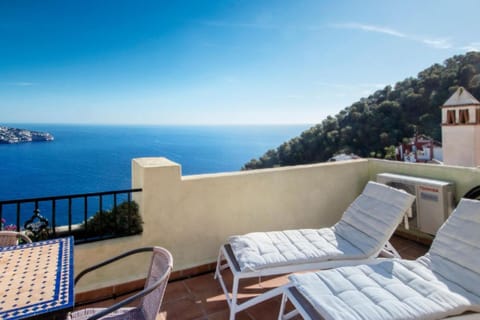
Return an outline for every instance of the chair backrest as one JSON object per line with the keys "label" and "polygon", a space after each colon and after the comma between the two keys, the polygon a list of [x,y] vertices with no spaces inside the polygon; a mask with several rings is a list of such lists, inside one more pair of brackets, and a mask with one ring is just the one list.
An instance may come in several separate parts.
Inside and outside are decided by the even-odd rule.
{"label": "chair backrest", "polygon": [[23,240],[26,243],[32,243],[31,239],[27,236],[19,232],[11,231],[0,231],[0,245],[1,247],[10,246],[14,246],[18,244],[19,243],[19,239]]}
{"label": "chair backrest", "polygon": [[413,203],[415,197],[402,190],[396,189],[383,184],[369,181],[363,191],[346,210],[341,219],[334,227],[336,234],[347,240],[367,255],[371,255],[379,252],[387,241],[388,241],[406,213]]}
{"label": "chair backrest", "polygon": [[426,262],[433,271],[453,283],[480,297],[480,201],[468,199],[461,199],[458,205],[447,220],[438,231],[429,251],[425,256],[418,260]]}
{"label": "chair backrest", "polygon": [[160,310],[161,305],[167,284],[169,276],[173,266],[173,258],[169,251],[160,247],[154,247],[150,266],[145,285],[145,289],[153,285],[158,281],[163,278],[160,285],[153,291],[142,298],[140,307],[144,314],[146,320],[155,320]]}

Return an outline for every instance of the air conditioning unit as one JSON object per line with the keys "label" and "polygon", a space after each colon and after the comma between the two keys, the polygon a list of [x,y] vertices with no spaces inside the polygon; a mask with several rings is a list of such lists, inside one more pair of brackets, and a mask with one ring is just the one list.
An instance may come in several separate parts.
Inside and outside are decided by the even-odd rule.
{"label": "air conditioning unit", "polygon": [[408,219],[405,219],[405,229],[415,229],[428,234],[434,235],[453,210],[454,206],[455,184],[447,181],[434,180],[425,178],[386,173],[377,174],[377,182],[391,186],[395,188],[404,190],[411,194],[416,196],[416,200],[412,206],[412,210],[408,215]]}

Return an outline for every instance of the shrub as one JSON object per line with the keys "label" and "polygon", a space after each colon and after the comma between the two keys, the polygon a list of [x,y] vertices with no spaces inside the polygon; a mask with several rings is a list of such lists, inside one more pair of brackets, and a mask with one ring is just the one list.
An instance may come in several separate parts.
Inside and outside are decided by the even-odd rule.
{"label": "shrub", "polygon": [[111,210],[105,210],[95,213],[87,222],[87,236],[94,236],[119,235],[131,235],[138,234],[143,232],[143,221],[139,213],[138,203],[132,201],[130,202],[126,201]]}

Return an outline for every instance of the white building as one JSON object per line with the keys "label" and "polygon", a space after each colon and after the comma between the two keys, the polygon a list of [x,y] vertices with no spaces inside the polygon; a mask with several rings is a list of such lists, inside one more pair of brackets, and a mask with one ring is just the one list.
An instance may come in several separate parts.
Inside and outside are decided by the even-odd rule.
{"label": "white building", "polygon": [[444,164],[471,167],[475,167],[480,166],[480,102],[461,86],[445,103],[442,107],[442,139]]}

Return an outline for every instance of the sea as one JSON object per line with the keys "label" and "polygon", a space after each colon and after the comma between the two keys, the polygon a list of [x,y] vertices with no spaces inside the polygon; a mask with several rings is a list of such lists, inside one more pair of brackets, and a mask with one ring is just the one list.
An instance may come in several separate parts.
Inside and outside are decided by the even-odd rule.
{"label": "sea", "polygon": [[0,144],[0,200],[20,199],[127,189],[131,188],[131,159],[142,157],[165,157],[181,165],[182,175],[186,175],[238,171],[245,163],[264,154],[267,150],[275,148],[284,142],[299,135],[312,125],[242,125],[220,126],[149,126],[117,125],[72,125],[50,124],[7,124],[1,124],[10,127],[49,132],[54,136],[55,140],[50,142],[38,142],[15,144]]}

